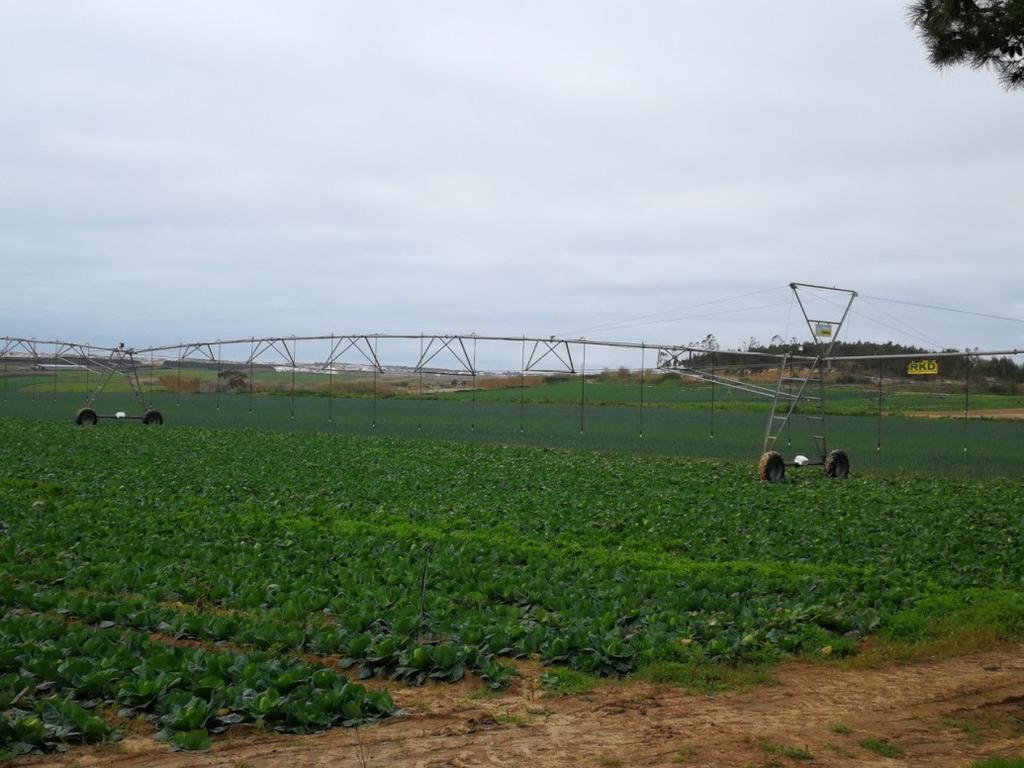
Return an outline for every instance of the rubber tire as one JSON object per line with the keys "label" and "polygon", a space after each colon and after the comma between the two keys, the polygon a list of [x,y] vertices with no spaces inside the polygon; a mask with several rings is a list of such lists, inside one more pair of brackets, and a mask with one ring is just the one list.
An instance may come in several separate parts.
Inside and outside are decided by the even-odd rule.
{"label": "rubber tire", "polygon": [[785,478],[786,465],[781,454],[775,451],[767,451],[761,456],[758,466],[758,476],[761,481],[768,482],[773,484],[782,482]]}
{"label": "rubber tire", "polygon": [[850,464],[849,458],[845,451],[839,450],[831,450],[827,456],[824,463],[824,470],[827,477],[835,479],[845,479],[849,476]]}
{"label": "rubber tire", "polygon": [[97,413],[92,409],[88,407],[83,407],[77,411],[74,417],[74,424],[81,426],[95,426],[98,421]]}
{"label": "rubber tire", "polygon": [[163,418],[161,413],[156,410],[147,410],[143,415],[142,420],[142,424],[149,426],[161,426],[163,423]]}

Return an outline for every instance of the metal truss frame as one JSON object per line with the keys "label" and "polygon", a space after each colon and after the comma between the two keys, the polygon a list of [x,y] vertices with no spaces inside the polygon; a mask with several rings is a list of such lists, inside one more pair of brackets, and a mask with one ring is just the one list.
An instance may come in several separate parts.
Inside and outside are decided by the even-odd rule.
{"label": "metal truss frame", "polygon": [[[139,366],[145,355],[159,362],[192,360],[242,366],[257,362],[274,351],[287,366],[300,366],[327,372],[336,366],[344,355],[356,352],[360,363],[379,373],[402,371],[469,375],[482,373],[469,349],[474,342],[507,342],[523,346],[522,372],[580,375],[587,372],[577,362],[586,348],[630,349],[657,352],[656,370],[672,370],[684,376],[764,396],[789,399],[788,393],[779,393],[777,387],[765,387],[723,374],[731,368],[746,369],[768,362],[774,367],[786,363],[820,364],[893,359],[964,357],[966,351],[842,356],[830,355],[834,341],[815,355],[732,350],[716,350],[690,345],[545,337],[462,334],[406,334],[362,333],[321,335],[256,337],[206,341],[194,341],[148,347],[103,346],[86,343],[7,336],[0,337],[0,359],[11,361],[56,360],[102,372],[110,368],[110,362],[129,357]],[[378,350],[378,342],[391,340],[423,342],[423,347],[412,366],[385,363]],[[297,342],[328,342],[329,353],[324,360],[302,362],[296,352]],[[969,351],[970,356],[1014,356],[1024,354],[1024,348]],[[218,351],[223,347],[235,347],[248,344],[249,352],[242,358],[224,359]],[[718,357],[743,361],[732,366],[708,364],[708,358]],[[437,366],[436,361],[447,353],[455,367]]]}
{"label": "metal truss frame", "polygon": [[[832,351],[857,295],[856,291],[833,287],[793,282],[790,286],[818,353],[810,362],[802,376],[794,375],[793,366],[794,357],[784,353],[765,431],[762,452],[773,450],[782,434],[792,422],[798,406],[803,401],[817,404],[817,413],[805,415],[807,419],[819,424],[813,437],[819,457],[819,461],[808,461],[807,464],[824,464],[828,450],[823,369],[826,361],[830,360]],[[838,305],[842,311],[838,318],[811,318],[800,292],[805,289],[824,291],[840,295],[845,299],[845,305]],[[806,393],[809,384],[817,384],[818,395],[811,395]],[[827,333],[828,343],[824,344],[821,340],[822,333]]]}
{"label": "metal truss frame", "polygon": [[[618,349],[654,350],[657,354],[656,370],[675,371],[681,375],[770,397],[775,396],[777,388],[757,385],[717,373],[706,361],[711,355],[752,361],[732,368],[748,368],[769,360],[773,366],[818,360],[820,364],[887,359],[912,359],[917,357],[1010,356],[1024,354],[1022,348],[939,352],[844,355],[829,354],[833,343],[823,348],[821,354],[807,355],[710,348],[692,345],[525,336],[484,336],[475,334],[331,334],[314,336],[273,336],[186,342],[143,347],[105,346],[80,342],[0,336],[0,359],[19,360],[58,359],[70,365],[106,370],[112,360],[120,360],[124,354],[140,361],[146,354],[159,361],[192,359],[231,365],[246,366],[272,351],[279,355],[287,366],[301,366],[327,373],[346,354],[354,351],[365,365],[381,374],[393,371],[463,374],[484,373],[477,366],[469,347],[474,342],[508,342],[524,346],[522,368],[523,373],[554,373],[574,375],[585,373],[577,361],[586,347]],[[423,348],[413,366],[390,365],[381,358],[377,342],[386,340],[423,341]],[[330,352],[325,359],[303,363],[296,352],[296,342],[329,342]],[[243,358],[223,359],[217,351],[222,347],[235,347],[249,344],[249,353]],[[430,365],[446,351],[456,366],[447,368]],[[729,366],[717,366],[719,371],[728,370]]]}

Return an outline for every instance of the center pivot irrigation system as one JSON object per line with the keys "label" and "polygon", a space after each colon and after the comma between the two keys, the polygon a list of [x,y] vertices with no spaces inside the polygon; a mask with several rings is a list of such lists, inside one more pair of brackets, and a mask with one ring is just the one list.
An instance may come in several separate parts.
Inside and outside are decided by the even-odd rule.
{"label": "center pivot irrigation system", "polygon": [[[98,346],[80,343],[4,337],[0,355],[3,360],[51,359],[55,375],[58,368],[86,372],[88,391],[85,404],[73,415],[76,425],[95,426],[100,419],[132,419],[153,427],[164,423],[163,414],[147,404],[138,368],[177,363],[179,376],[183,362],[217,367],[219,375],[224,364],[249,370],[250,382],[254,366],[274,356],[294,377],[295,370],[332,375],[339,370],[361,370],[379,374],[400,372],[413,375],[446,374],[472,377],[475,389],[477,375],[476,346],[479,341],[521,344],[520,376],[532,373],[586,376],[587,349],[638,350],[641,354],[641,377],[648,349],[657,352],[657,369],[770,399],[770,406],[758,464],[759,478],[770,483],[782,482],[789,467],[821,466],[828,477],[842,479],[850,473],[850,458],[844,450],[830,447],[826,423],[825,400],[825,374],[834,364],[920,358],[922,354],[835,356],[832,351],[858,293],[852,290],[804,283],[789,284],[813,342],[803,345],[804,354],[732,351],[720,352],[706,346],[594,340],[556,337],[400,334],[367,334],[271,337],[192,342],[140,348]],[[98,413],[96,401],[115,375],[125,378],[136,404],[132,412]],[[722,355],[766,363],[779,373],[773,387],[723,374],[745,368],[718,364]],[[788,458],[780,452],[782,434],[800,417],[811,427],[810,457],[796,454]],[[382,339],[420,344],[415,365],[384,365],[378,348]],[[296,352],[298,342],[318,342],[330,351],[322,361],[301,363]],[[249,347],[244,359],[225,360],[220,354],[223,347]],[[972,356],[1020,355],[1024,350],[971,351]],[[930,352],[929,358],[964,357],[963,352]],[[808,291],[825,298],[810,307],[806,298]],[[442,354],[456,365],[440,366],[435,362]],[[98,375],[96,388],[88,388],[89,373]],[[358,364],[342,364],[341,357],[354,355]]]}

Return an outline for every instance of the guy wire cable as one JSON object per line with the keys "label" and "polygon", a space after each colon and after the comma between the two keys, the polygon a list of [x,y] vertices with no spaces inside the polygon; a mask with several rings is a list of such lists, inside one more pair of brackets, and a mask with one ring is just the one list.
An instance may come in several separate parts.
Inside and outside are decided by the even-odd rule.
{"label": "guy wire cable", "polygon": [[939,342],[933,339],[905,320],[879,306],[872,299],[864,299],[865,303],[891,320],[896,323],[903,326],[907,335],[914,336],[921,340],[924,340],[936,346],[942,346]]}
{"label": "guy wire cable", "polygon": [[612,321],[596,324],[592,326],[561,333],[555,334],[556,337],[562,337],[602,330],[608,330],[620,327],[630,327],[633,321],[644,320],[678,312],[682,312],[703,307],[727,302],[789,288],[786,286],[778,286],[760,290],[686,306],[678,307],[653,313],[641,315],[616,321]]}
{"label": "guy wire cable", "polygon": [[946,312],[1017,323],[1024,324],[1024,319],[994,314],[941,306],[874,296],[864,296],[862,293],[861,296],[879,301],[892,303]]}
{"label": "guy wire cable", "polygon": [[[787,306],[787,302],[776,303],[747,307],[737,308],[693,315],[687,315],[656,320],[652,320],[645,322],[632,323],[629,327],[635,327],[669,323],[675,323],[680,321],[711,318],[730,314],[735,315],[785,306]],[[567,335],[562,335],[553,337],[557,340],[565,339]]]}
{"label": "guy wire cable", "polygon": [[851,313],[877,325],[884,327],[899,334],[913,338],[927,346],[939,348],[943,346],[932,339],[914,333],[904,328],[899,328],[876,318],[853,309],[851,309]]}

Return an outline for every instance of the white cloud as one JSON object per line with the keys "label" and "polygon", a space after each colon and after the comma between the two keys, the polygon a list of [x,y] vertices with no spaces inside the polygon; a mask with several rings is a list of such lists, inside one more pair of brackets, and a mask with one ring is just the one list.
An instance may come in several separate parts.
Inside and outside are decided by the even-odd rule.
{"label": "white cloud", "polygon": [[[216,3],[6,4],[0,26],[0,268],[4,284],[0,333],[154,342],[202,337],[356,329],[555,333],[803,280],[848,286],[868,293],[1023,317],[1019,181],[1024,161],[1018,138],[1024,103],[986,72],[932,71],[898,4],[887,0],[841,4],[802,1],[788,4],[668,2]],[[781,332],[788,309],[615,328],[617,338],[695,339],[711,331],[726,341]],[[888,307],[949,345],[1020,345],[1020,325]],[[867,302],[850,330],[883,339],[892,331],[870,321]]]}

